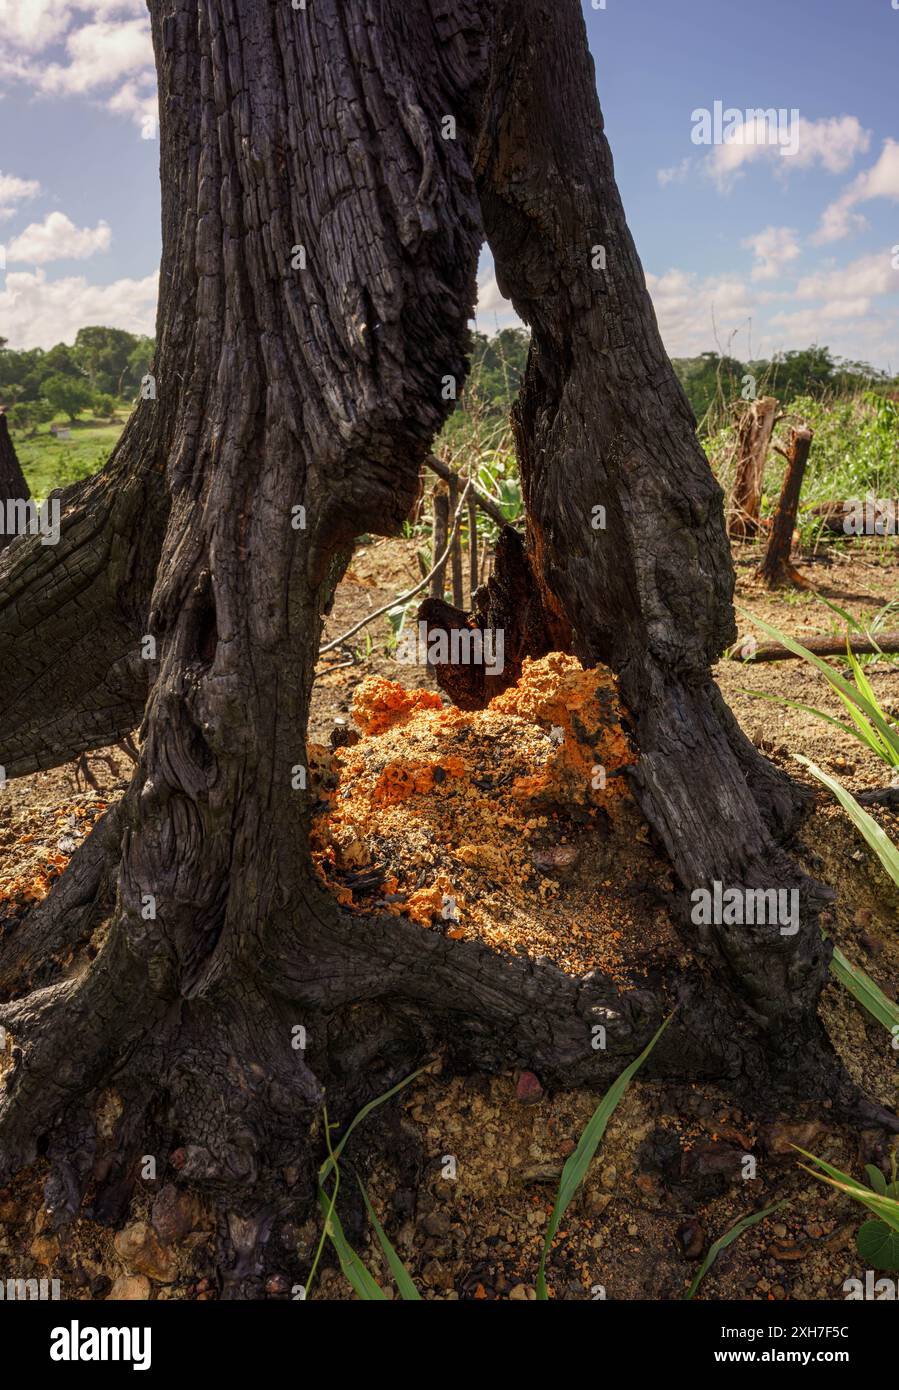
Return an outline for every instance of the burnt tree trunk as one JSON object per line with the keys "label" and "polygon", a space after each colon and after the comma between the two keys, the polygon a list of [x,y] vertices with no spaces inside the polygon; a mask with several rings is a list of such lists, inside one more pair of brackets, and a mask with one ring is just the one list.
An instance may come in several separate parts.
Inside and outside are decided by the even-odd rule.
{"label": "burnt tree trunk", "polygon": [[738,426],[737,459],[728,530],[731,536],[743,539],[756,536],[759,525],[761,496],[765,464],[777,410],[777,400],[771,397],[764,397],[752,402],[742,414]]}
{"label": "burnt tree trunk", "polygon": [[769,588],[788,586],[807,588],[809,583],[789,562],[802,485],[813,436],[808,428],[792,429],[781,493],[772,522],[771,531],[764,559],[759,568],[759,574]]}
{"label": "burnt tree trunk", "polygon": [[[258,1295],[274,1220],[311,1200],[324,1083],[335,1115],[384,1090],[441,1040],[464,1066],[532,1066],[551,1084],[607,1084],[646,1043],[674,1001],[681,1007],[651,1061],[659,1074],[724,1078],[767,1105],[784,1095],[820,1096],[878,1118],[842,1076],[815,1016],[829,957],[814,911],[825,891],[803,879],[780,845],[803,809],[799,791],[745,739],[709,677],[710,665],[734,637],[731,569],[720,493],[694,435],[694,421],[664,351],[616,188],[578,0],[316,2],[303,12],[277,0],[150,0],[160,90],[163,256],[154,382],[103,474],[67,492],[59,547],[18,540],[0,562],[0,759],[13,774],[60,762],[128,731],[142,714],[140,761],[123,802],[75,856],[56,891],[0,948],[0,1021],[10,1036],[0,1091],[0,1180],[44,1153],[52,1223],[65,1226],[87,1193],[95,1216],[118,1220],[139,1181],[141,1155],[155,1155],[160,1179],[196,1185],[218,1206],[226,1294]],[[533,584],[521,651],[560,646],[616,669],[640,754],[633,789],[686,890],[713,883],[800,889],[802,930],[789,938],[768,927],[683,926],[691,962],[655,985],[625,990],[598,972],[577,980],[549,964],[446,938],[401,918],[346,919],[316,878],[308,850],[305,732],[322,616],[359,533],[397,533],[417,494],[420,469],[446,413],[444,378],[464,379],[479,248],[486,232],[503,286],[534,334],[515,422],[528,518],[526,549],[512,531],[504,544],[520,581]],[[484,612],[501,613],[512,592],[498,573]],[[121,1101],[112,1130],[97,1115],[112,1091]],[[96,959],[83,947],[99,922],[105,933]],[[592,1049],[595,1020],[607,1024],[607,1050]],[[307,1050],[293,1048],[295,1025],[307,1028]]]}

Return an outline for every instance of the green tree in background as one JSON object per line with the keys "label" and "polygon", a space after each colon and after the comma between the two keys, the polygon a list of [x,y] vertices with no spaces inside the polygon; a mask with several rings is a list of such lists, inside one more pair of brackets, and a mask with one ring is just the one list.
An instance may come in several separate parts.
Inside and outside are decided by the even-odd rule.
{"label": "green tree in background", "polygon": [[42,387],[44,397],[56,411],[65,412],[73,422],[76,418],[79,412],[88,408],[93,402],[94,395],[88,382],[82,378],[57,373],[44,380]]}

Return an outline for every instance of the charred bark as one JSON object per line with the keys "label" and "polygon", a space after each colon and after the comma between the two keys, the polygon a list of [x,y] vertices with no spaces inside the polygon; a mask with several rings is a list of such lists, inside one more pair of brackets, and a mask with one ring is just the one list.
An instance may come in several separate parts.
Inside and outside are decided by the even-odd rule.
{"label": "charred bark", "polygon": [[[9,430],[9,424],[5,411],[0,410],[0,509],[0,518],[6,520],[8,502],[27,501],[31,495],[27,482],[22,472]],[[0,552],[4,549],[12,538],[12,534],[4,524],[0,529]]]}
{"label": "charred bark", "polygon": [[[12,652],[30,617],[32,670],[3,707],[2,743],[14,771],[43,765],[126,731],[142,677],[150,683],[135,778],[103,840],[90,841],[47,903],[52,945],[44,976],[30,974],[14,937],[0,952],[1,1021],[14,1043],[0,1094],[0,1176],[47,1152],[49,1205],[64,1225],[86,1192],[96,1214],[115,1221],[134,1190],[138,1155],[159,1154],[161,1175],[200,1187],[220,1209],[227,1293],[259,1294],[265,1241],[275,1215],[309,1201],[322,1083],[340,1106],[391,1083],[427,1050],[443,1044],[460,1065],[536,1067],[551,1084],[607,1083],[644,1044],[674,1002],[682,1007],[652,1060],[659,1073],[728,1077],[764,1105],[799,1089],[857,1109],[863,1104],[835,1065],[814,1015],[828,960],[813,910],[825,892],[803,878],[778,843],[796,823],[803,797],[743,737],[708,673],[734,634],[722,501],[662,344],[618,196],[577,2],[344,4],[321,0],[304,12],[270,0],[150,0],[161,109],[163,256],[155,385],[103,475],[66,494],[61,547],[50,557],[20,539],[1,562],[0,651]],[[684,927],[694,965],[676,964],[651,993],[449,939],[397,918],[346,920],[317,882],[309,856],[304,739],[322,615],[356,534],[397,532],[418,492],[420,469],[447,410],[444,379],[464,379],[478,251],[486,229],[500,280],[534,333],[515,425],[528,518],[527,545],[506,534],[507,557],[476,606],[484,627],[509,624],[512,661],[556,647],[616,669],[640,754],[633,789],[687,890],[713,882],[801,890],[802,930],[789,940],[773,928]],[[64,643],[74,672],[51,701],[46,641]],[[66,976],[63,950],[80,950],[101,923],[96,957]],[[111,1087],[123,1103],[111,1132],[96,1120],[101,1097]],[[591,1025],[608,1025],[608,1049],[592,1049]],[[150,636],[156,660],[141,661],[140,636]],[[292,1046],[298,1023],[310,1033],[305,1051]]]}

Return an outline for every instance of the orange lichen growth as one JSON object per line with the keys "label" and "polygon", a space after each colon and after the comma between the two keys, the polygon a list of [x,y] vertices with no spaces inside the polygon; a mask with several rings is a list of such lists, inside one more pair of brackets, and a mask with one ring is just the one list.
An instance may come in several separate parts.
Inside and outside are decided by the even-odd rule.
{"label": "orange lichen growth", "polygon": [[381,678],[371,677],[362,682],[354,693],[352,708],[353,721],[362,732],[368,734],[379,734],[405,721],[420,710],[442,708],[440,697],[430,692],[419,690],[407,691],[397,683]]}
{"label": "orange lichen growth", "polygon": [[[526,660],[519,683],[476,712],[446,706],[431,692],[409,691],[386,679],[366,680],[356,693],[352,714],[363,735],[356,744],[309,756],[318,800],[312,828],[312,854],[320,876],[342,904],[360,912],[389,912],[456,939],[480,939],[500,949],[523,945],[573,971],[599,967],[616,974],[624,954],[622,935],[639,935],[636,959],[647,957],[655,946],[645,941],[648,912],[626,893],[629,864],[642,892],[654,875],[665,876],[645,844],[645,825],[630,796],[623,769],[635,760],[622,726],[623,713],[612,674],[601,668],[584,671],[575,658],[555,653],[536,661]],[[659,915],[655,898],[648,916]],[[608,872],[613,849],[617,867]]]}
{"label": "orange lichen growth", "polygon": [[464,765],[459,757],[450,757],[438,763],[413,762],[407,759],[395,759],[384,768],[373,790],[373,800],[380,803],[394,803],[403,801],[415,795],[422,795],[431,791],[435,783],[435,773],[442,771],[448,776],[461,777],[466,773]]}
{"label": "orange lichen growth", "polygon": [[403,911],[413,920],[424,926],[431,926],[435,917],[440,916],[452,930],[457,916],[464,910],[464,900],[455,894],[449,878],[444,874],[438,874],[435,883],[429,887],[420,889],[410,894],[406,901]]}

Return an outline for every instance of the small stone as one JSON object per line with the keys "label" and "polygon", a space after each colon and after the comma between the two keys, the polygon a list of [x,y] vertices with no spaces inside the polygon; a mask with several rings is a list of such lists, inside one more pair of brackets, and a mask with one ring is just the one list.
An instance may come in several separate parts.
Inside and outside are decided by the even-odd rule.
{"label": "small stone", "polygon": [[768,1250],[769,1256],[778,1262],[787,1262],[801,1260],[804,1256],[805,1252],[802,1247],[796,1244],[787,1244],[778,1242],[772,1244]]}
{"label": "small stone", "polygon": [[826,1127],[818,1121],[780,1121],[771,1126],[767,1134],[768,1149],[773,1153],[796,1156],[793,1145],[810,1150],[818,1136],[826,1132]]}
{"label": "small stone", "polygon": [[115,1280],[107,1296],[107,1301],[119,1300],[126,1301],[144,1301],[150,1298],[150,1282],[144,1275],[131,1275],[129,1276],[121,1276]]}
{"label": "small stone", "polygon": [[528,1301],[528,1288],[523,1284],[519,1283],[512,1288],[509,1294],[509,1299],[513,1301]]}
{"label": "small stone", "polygon": [[563,874],[571,870],[578,864],[579,854],[575,846],[568,844],[560,844],[546,849],[534,849],[531,854],[532,863],[542,874]]}
{"label": "small stone", "polygon": [[163,1248],[153,1228],[147,1222],[137,1222],[117,1233],[114,1239],[114,1246],[119,1257],[136,1272],[146,1275],[160,1283],[172,1283],[177,1276],[177,1262],[173,1254]]}
{"label": "small stone", "polygon": [[543,1095],[543,1088],[537,1076],[532,1071],[521,1071],[518,1076],[516,1084],[516,1099],[522,1104],[529,1105],[538,1103]]}
{"label": "small stone", "polygon": [[30,1247],[30,1252],[33,1258],[43,1265],[48,1266],[54,1263],[59,1257],[60,1250],[58,1238],[52,1235],[39,1235],[33,1240]]}
{"label": "small stone", "polygon": [[704,1247],[705,1239],[703,1229],[698,1221],[691,1219],[678,1229],[677,1236],[684,1256],[689,1259],[698,1259],[701,1255]]}
{"label": "small stone", "polygon": [[627,1225],[627,1234],[632,1237],[637,1235],[639,1232],[639,1228],[637,1224],[632,1222]]}
{"label": "small stone", "polygon": [[152,1208],[152,1226],[164,1245],[168,1245],[183,1238],[197,1227],[200,1215],[198,1204],[187,1191],[172,1184],[166,1184],[157,1195]]}

